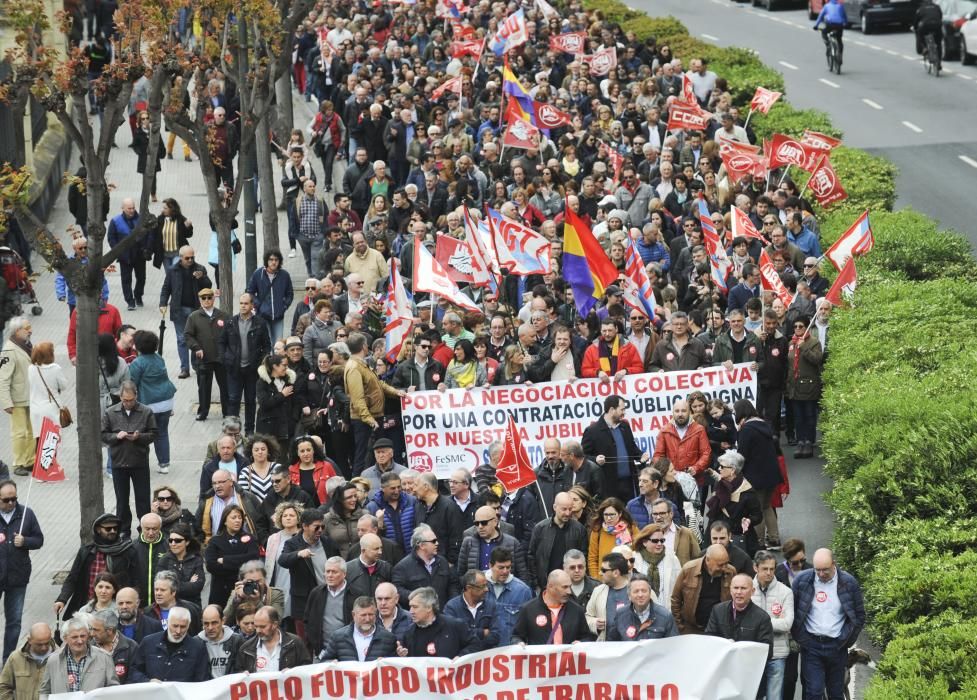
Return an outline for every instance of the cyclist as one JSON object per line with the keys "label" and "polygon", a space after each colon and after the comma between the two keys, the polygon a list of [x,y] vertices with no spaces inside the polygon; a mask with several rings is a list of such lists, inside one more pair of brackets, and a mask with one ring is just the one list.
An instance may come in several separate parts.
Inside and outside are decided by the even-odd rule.
{"label": "cyclist", "polygon": [[931,0],[924,0],[916,11],[914,27],[916,42],[916,53],[922,55],[925,50],[925,40],[927,35],[932,35],[936,43],[937,53],[937,62],[942,55],[942,36],[943,16],[941,8]]}
{"label": "cyclist", "polygon": [[842,36],[844,30],[848,23],[846,12],[843,4],[838,0],[830,0],[823,5],[814,25],[814,29],[817,30],[820,24],[824,22],[824,27],[822,31],[822,36],[827,48],[829,40],[829,34],[833,34],[837,37],[839,48],[839,61],[843,50]]}

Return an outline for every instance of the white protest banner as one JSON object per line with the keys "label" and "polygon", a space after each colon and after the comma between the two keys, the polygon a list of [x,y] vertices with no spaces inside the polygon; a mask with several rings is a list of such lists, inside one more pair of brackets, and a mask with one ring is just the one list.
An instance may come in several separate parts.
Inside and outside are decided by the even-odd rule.
{"label": "white protest banner", "polygon": [[437,700],[753,700],[767,659],[768,645],[749,642],[732,642],[717,637],[690,635],[657,641],[584,643],[571,646],[513,646],[458,658],[394,658],[371,662],[334,662],[298,667],[287,671],[233,675],[201,683],[155,683],[133,684],[89,692],[51,695],[52,700],[111,698],[131,700],[311,700],[345,698],[352,700]]}
{"label": "white protest banner", "polygon": [[697,370],[630,375],[619,381],[603,382],[597,379],[582,379],[572,382],[553,382],[474,389],[454,389],[411,393],[402,399],[403,418],[409,466],[419,471],[434,471],[439,478],[448,478],[456,468],[473,469],[487,460],[487,447],[493,441],[503,439],[509,415],[513,416],[520,431],[520,436],[534,466],[543,460],[543,440],[550,438],[580,440],[586,428],[603,415],[603,400],[611,394],[620,395],[629,401],[627,417],[639,448],[652,454],[657,433],[670,419],[672,403],[697,390],[703,391],[708,398],[720,398],[730,405],[738,399],[756,400],[756,375],[747,364],[738,364],[731,371],[720,367],[708,367]]}

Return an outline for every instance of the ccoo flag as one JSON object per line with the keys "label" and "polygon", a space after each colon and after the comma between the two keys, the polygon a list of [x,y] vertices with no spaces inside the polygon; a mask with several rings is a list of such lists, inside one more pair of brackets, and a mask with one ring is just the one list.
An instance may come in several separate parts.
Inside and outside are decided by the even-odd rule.
{"label": "ccoo flag", "polygon": [[517,489],[534,483],[537,479],[526,451],[522,443],[518,428],[512,415],[509,415],[502,451],[499,456],[496,472],[496,476],[509,494]]}
{"label": "ccoo flag", "polygon": [[411,295],[406,289],[398,269],[398,262],[395,256],[390,259],[390,273],[387,288],[387,295],[384,307],[384,317],[385,355],[388,362],[395,362],[413,323],[412,302]]}
{"label": "ccoo flag", "polygon": [[565,209],[563,264],[563,277],[570,284],[580,316],[585,318],[596,301],[604,296],[606,287],[615,282],[618,277],[618,272],[589,228],[567,203]]}

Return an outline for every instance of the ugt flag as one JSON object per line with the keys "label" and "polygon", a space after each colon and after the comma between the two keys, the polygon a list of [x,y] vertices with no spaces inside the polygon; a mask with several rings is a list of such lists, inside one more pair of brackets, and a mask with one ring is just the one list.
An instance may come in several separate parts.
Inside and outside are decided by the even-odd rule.
{"label": "ugt flag", "polygon": [[62,441],[60,425],[48,417],[44,417],[41,429],[32,477],[40,481],[55,482],[65,480],[66,476],[62,468],[57,461],[57,455]]}

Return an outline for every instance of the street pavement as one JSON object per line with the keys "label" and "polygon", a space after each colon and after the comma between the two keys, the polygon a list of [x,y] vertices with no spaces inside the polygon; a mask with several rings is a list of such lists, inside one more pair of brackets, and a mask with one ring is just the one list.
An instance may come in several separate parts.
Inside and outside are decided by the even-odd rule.
{"label": "street pavement", "polygon": [[[79,544],[78,444],[75,426],[65,429],[59,459],[68,479],[59,483],[32,482],[28,477],[13,477],[18,484],[19,500],[35,510],[45,537],[45,546],[32,554],[33,571],[23,614],[23,630],[38,621],[54,622],[52,605],[60,589],[60,580],[70,567]],[[175,379],[179,368],[173,325],[167,317],[163,356],[177,389],[176,403],[169,427],[172,456],[169,475],[158,474],[155,453],[151,452],[151,489],[163,485],[172,486],[180,496],[184,507],[195,513],[200,471],[208,443],[219,435],[221,419],[216,385],[209,421],[196,422],[197,389],[193,373],[188,379]],[[180,140],[176,143],[173,160],[164,160],[158,182],[158,199],[174,197],[195,227],[191,242],[199,262],[206,265],[209,246],[208,205],[198,161],[184,162]],[[48,339],[55,344],[57,360],[69,381],[65,402],[77,416],[75,396],[75,370],[68,359],[66,345],[68,318],[67,305],[56,300],[53,274],[36,254],[33,267],[42,274],[35,286],[43,314],[31,317],[34,344]],[[119,213],[123,197],[139,197],[141,178],[136,172],[136,156],[129,146],[131,140],[128,125],[122,125],[117,134],[118,148],[113,150],[106,180],[112,184],[110,217]],[[147,264],[145,307],[127,312],[118,271],[107,273],[111,303],[119,307],[124,323],[159,333],[160,317],[158,303],[163,281],[162,272]],[[65,232],[73,220],[67,208],[67,194],[65,190],[48,217],[48,228],[60,237],[63,246],[70,252],[70,236]],[[306,274],[300,250],[295,258],[286,258],[285,265],[296,287],[296,299],[300,297]],[[0,459],[12,465],[8,415],[0,411]],[[294,100],[295,122],[304,126],[312,118],[311,108],[298,97]],[[243,254],[238,256],[234,284],[236,293],[243,292],[246,283]],[[102,477],[106,511],[114,511],[115,499],[111,478]],[[287,250],[287,224],[284,211],[279,211],[279,229],[283,250]],[[280,202],[279,172],[276,165],[275,180]],[[77,152],[72,159],[71,173],[78,167]],[[259,213],[257,241],[263,241]],[[152,212],[159,214],[161,204],[151,204]],[[336,164],[335,173],[341,173],[345,161]],[[322,165],[314,158],[318,178]]]}
{"label": "street pavement", "polygon": [[787,97],[795,107],[820,109],[829,113],[835,125],[843,131],[845,143],[891,159],[900,168],[897,180],[897,207],[910,206],[931,216],[944,227],[964,233],[973,246],[977,246],[977,228],[973,224],[973,195],[977,174],[977,66],[963,66],[959,61],[947,62],[939,79],[926,74],[916,53],[912,32],[886,28],[865,37],[856,29],[845,31],[842,75],[828,74],[821,37],[813,31],[806,9],[768,11],[728,0],[634,0],[628,3],[655,16],[672,15],[684,23],[693,36],[723,46],[752,48],[765,63],[784,74]]}

